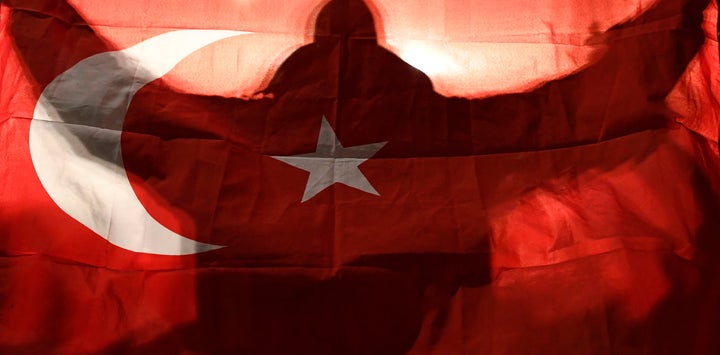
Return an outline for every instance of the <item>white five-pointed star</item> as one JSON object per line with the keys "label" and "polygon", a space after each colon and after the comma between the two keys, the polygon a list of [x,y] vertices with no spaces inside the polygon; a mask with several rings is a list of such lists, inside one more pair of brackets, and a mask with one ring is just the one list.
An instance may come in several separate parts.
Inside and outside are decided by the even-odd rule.
{"label": "white five-pointed star", "polygon": [[357,167],[370,158],[386,144],[386,142],[375,143],[350,147],[343,147],[329,123],[323,115],[316,152],[291,156],[272,156],[276,159],[310,173],[301,202],[305,202],[323,190],[336,183],[340,183],[371,194],[380,195]]}

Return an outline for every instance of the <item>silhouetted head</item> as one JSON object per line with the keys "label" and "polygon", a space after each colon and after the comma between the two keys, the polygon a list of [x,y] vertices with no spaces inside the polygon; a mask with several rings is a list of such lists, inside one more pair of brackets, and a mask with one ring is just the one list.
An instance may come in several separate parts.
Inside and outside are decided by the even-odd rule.
{"label": "silhouetted head", "polygon": [[322,7],[317,17],[315,27],[315,39],[329,36],[338,37],[353,37],[376,38],[375,24],[372,12],[365,2],[361,0],[331,0]]}
{"label": "silhouetted head", "polygon": [[[308,22],[315,25],[314,41],[297,49],[282,63],[261,94],[283,95],[288,92],[306,96],[318,95],[324,98],[337,96],[339,90],[348,97],[372,97],[384,92],[394,92],[411,93],[414,99],[420,96],[419,91],[433,96],[432,84],[427,76],[404,61],[395,54],[378,44],[378,33],[383,33],[380,15],[376,26],[375,16],[379,11],[361,0],[330,0],[321,7],[317,8],[317,14]],[[315,114],[322,115],[334,110],[331,108],[324,108]]]}

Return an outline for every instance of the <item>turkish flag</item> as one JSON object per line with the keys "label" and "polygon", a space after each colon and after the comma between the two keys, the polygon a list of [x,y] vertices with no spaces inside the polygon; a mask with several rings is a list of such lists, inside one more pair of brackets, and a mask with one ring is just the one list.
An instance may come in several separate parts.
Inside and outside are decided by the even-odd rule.
{"label": "turkish flag", "polygon": [[0,353],[73,353],[428,354],[625,353],[714,354],[720,351],[720,264],[720,188],[717,5],[707,0],[543,1],[524,2],[408,1],[153,1],[10,0],[0,4],[1,25],[0,186]]}

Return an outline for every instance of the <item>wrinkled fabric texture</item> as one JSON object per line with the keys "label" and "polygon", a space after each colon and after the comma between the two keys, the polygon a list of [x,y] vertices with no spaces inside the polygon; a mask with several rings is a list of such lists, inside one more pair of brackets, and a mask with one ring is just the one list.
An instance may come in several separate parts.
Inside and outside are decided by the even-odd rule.
{"label": "wrinkled fabric texture", "polygon": [[[708,0],[580,1],[503,2],[503,6],[455,0],[431,2],[422,8],[405,1],[332,0],[328,2],[155,1],[151,3],[65,0],[8,0],[0,4],[0,343],[0,353],[60,353],[443,354],[717,354],[720,350],[720,189],[717,4]],[[131,100],[121,133],[121,160],[135,194],[149,214],[162,225],[189,238],[224,247],[199,254],[177,256],[136,253],[113,244],[64,212],[43,188],[32,162],[28,136],[38,98],[51,81],[84,59],[100,53],[122,50],[160,34],[181,29],[227,29],[251,32],[246,36],[218,41],[185,58],[174,70],[141,88]],[[309,173],[274,159],[315,152],[323,116],[344,147],[387,142],[358,167],[378,195],[336,183],[301,202]],[[140,76],[142,62],[134,72],[102,73],[122,83]],[[107,128],[88,124],[83,131],[94,138]],[[88,153],[101,158],[118,152],[96,151],[87,143]]]}

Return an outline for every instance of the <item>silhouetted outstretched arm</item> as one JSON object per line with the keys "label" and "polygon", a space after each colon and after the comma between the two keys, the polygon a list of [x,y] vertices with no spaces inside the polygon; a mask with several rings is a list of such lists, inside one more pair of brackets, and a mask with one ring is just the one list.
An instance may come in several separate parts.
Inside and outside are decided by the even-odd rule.
{"label": "silhouetted outstretched arm", "polygon": [[607,44],[607,49],[597,62],[569,77],[551,82],[531,92],[521,94],[503,95],[479,100],[449,99],[448,110],[459,112],[453,118],[469,120],[463,124],[469,131],[467,146],[472,146],[474,152],[495,152],[550,148],[596,142],[644,130],[665,126],[673,116],[666,107],[664,100],[699,49],[704,39],[701,27],[702,11],[708,4],[708,0],[660,0],[655,6],[633,20],[617,25],[594,40]]}

